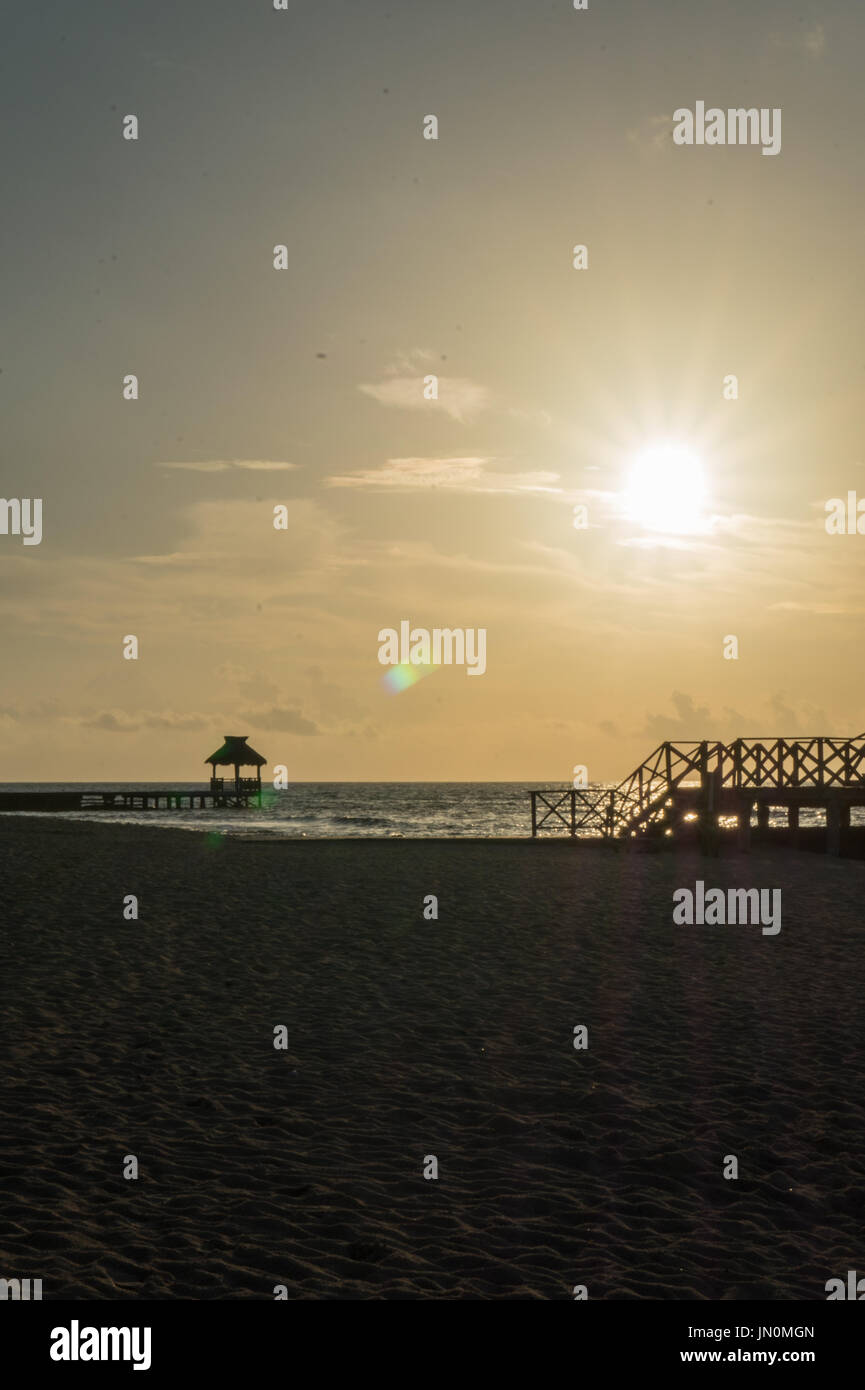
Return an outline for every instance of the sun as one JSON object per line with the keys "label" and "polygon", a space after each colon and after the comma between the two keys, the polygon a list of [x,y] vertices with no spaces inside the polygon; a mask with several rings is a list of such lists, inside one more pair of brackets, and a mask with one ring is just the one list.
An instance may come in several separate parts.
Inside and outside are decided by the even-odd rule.
{"label": "sun", "polygon": [[648,530],[670,534],[695,534],[706,529],[707,488],[701,459],[687,447],[671,443],[663,443],[646,448],[635,457],[625,485],[623,501],[627,518],[638,523]]}

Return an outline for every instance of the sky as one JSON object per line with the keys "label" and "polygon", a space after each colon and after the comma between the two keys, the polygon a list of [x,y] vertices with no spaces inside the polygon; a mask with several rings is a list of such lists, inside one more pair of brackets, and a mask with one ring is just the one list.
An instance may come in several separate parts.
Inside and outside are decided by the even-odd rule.
{"label": "sky", "polygon": [[[865,489],[861,143],[865,14],[860,1],[593,0],[579,13],[569,0],[314,0],[162,3],[90,2],[10,6],[0,56],[0,162],[5,174],[0,392],[3,497],[43,499],[42,543],[0,534],[0,781],[199,779],[224,734],[241,734],[293,780],[570,780],[577,764],[595,781],[623,777],[663,739],[862,732],[863,536],[826,533],[826,501]],[[411,626],[487,631],[484,675],[442,664],[399,691],[378,659],[380,631]],[[696,105],[782,109],[782,147],[675,145],[673,112]],[[122,138],[126,115],[138,116],[138,140]],[[138,376],[138,400],[123,399],[126,375]],[[138,637],[138,659],[123,658],[126,636]],[[287,269],[274,269],[274,246],[287,247]],[[438,139],[424,139],[426,116],[437,116]],[[574,246],[587,247],[587,268],[574,269]],[[428,376],[438,377],[438,399],[423,398]]]}

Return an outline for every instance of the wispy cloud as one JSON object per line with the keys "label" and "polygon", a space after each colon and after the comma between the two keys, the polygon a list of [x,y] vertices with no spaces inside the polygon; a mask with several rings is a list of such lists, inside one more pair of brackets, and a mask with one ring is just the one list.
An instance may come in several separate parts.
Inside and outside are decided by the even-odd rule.
{"label": "wispy cloud", "polygon": [[823,25],[818,23],[802,37],[801,44],[803,51],[814,57],[821,56],[825,48],[825,33]]}
{"label": "wispy cloud", "polygon": [[423,458],[391,458],[381,467],[332,476],[326,480],[327,486],[350,488],[387,488],[400,491],[439,490],[463,493],[523,494],[528,492],[559,493],[559,475],[549,471],[515,472],[511,473],[490,470],[488,466],[493,460],[483,457]]}
{"label": "wispy cloud", "polygon": [[644,153],[656,154],[672,146],[673,123],[672,112],[645,117],[634,127],[626,132],[627,141]]}
{"label": "wispy cloud", "polygon": [[826,45],[825,29],[822,23],[816,22],[809,28],[804,29],[802,33],[798,34],[772,35],[772,43],[779,47],[795,50],[811,58],[820,58],[824,52]]}
{"label": "wispy cloud", "polygon": [[183,471],[210,473],[238,470],[268,472],[278,472],[296,470],[300,465],[285,461],[257,460],[206,460],[204,461],[159,461],[156,466],[162,468]]}
{"label": "wispy cloud", "polygon": [[459,422],[469,422],[489,406],[493,396],[487,388],[466,378],[438,376],[438,396],[436,400],[428,400],[424,394],[424,376],[411,376],[390,377],[378,383],[360,384],[358,389],[383,405],[393,408],[410,410],[439,409]]}
{"label": "wispy cloud", "polygon": [[60,718],[60,706],[56,700],[36,702],[22,706],[6,706],[0,707],[0,719],[18,723],[37,723]]}
{"label": "wispy cloud", "polygon": [[172,711],[159,713],[145,712],[131,714],[117,710],[105,710],[80,719],[80,726],[113,733],[130,734],[144,728],[171,731],[187,731],[203,729],[213,722],[198,714],[182,714]]}

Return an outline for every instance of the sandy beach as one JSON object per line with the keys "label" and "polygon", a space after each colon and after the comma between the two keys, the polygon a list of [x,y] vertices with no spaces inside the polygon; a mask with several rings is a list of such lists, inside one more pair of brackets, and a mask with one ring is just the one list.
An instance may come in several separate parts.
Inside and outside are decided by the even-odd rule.
{"label": "sandy beach", "polygon": [[[166,830],[2,818],[2,1021],[0,1273],[43,1279],[43,1298],[271,1299],[280,1283],[294,1299],[566,1299],[582,1283],[592,1299],[825,1299],[825,1282],[862,1265],[865,1206],[865,1074],[860,1034],[865,980],[861,863],[772,850],[708,860],[690,851],[635,855],[561,842],[454,841],[248,842]],[[775,937],[749,926],[673,926],[672,892],[699,879],[716,886],[781,888],[784,925]],[[123,920],[125,895],[139,897],[139,920]],[[425,895],[439,897],[439,920],[423,920]],[[739,1180],[723,1179],[725,1155],[738,1156]],[[139,1179],[123,1179],[125,1155],[138,1157]],[[439,1180],[424,1180],[425,1156],[437,1156]],[[575,1026],[588,1027],[588,1050],[573,1049]],[[276,1026],[288,1028],[288,1049],[273,1048]]]}

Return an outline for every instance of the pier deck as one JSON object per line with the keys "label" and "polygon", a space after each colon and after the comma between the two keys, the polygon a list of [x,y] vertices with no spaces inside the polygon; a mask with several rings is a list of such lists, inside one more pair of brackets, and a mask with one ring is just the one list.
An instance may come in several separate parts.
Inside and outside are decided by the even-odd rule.
{"label": "pier deck", "polygon": [[530,792],[533,837],[544,831],[611,841],[652,837],[699,838],[705,848],[713,849],[724,836],[734,836],[740,849],[749,849],[755,809],[759,835],[770,834],[771,810],[786,812],[785,838],[794,845],[812,835],[812,829],[799,831],[799,814],[802,809],[821,810],[825,816],[825,849],[838,855],[850,839],[850,810],[865,806],[865,735],[853,737],[740,738],[729,744],[711,741],[663,743],[628,777],[613,788],[587,788]]}
{"label": "pier deck", "polygon": [[230,783],[226,788],[216,791],[149,789],[113,789],[53,792],[24,791],[0,792],[0,811],[63,811],[113,809],[122,808],[144,810],[247,808],[252,800],[257,805],[260,797],[254,791],[246,790],[236,791]]}

